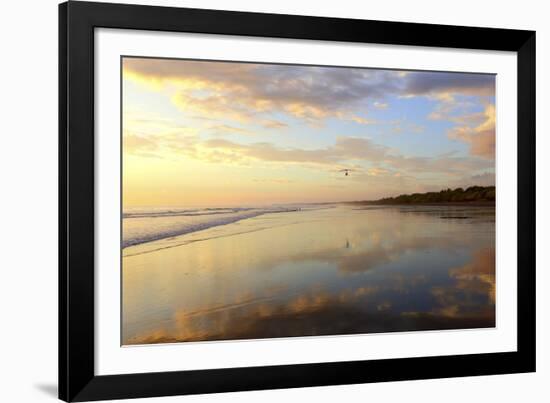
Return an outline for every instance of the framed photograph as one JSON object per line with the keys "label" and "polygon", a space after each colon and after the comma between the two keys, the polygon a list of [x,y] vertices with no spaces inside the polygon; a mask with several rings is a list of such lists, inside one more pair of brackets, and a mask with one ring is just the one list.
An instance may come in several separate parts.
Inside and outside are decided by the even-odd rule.
{"label": "framed photograph", "polygon": [[76,2],[59,5],[59,210],[59,397],[66,402],[511,373],[535,371],[535,32],[528,31],[99,3]]}

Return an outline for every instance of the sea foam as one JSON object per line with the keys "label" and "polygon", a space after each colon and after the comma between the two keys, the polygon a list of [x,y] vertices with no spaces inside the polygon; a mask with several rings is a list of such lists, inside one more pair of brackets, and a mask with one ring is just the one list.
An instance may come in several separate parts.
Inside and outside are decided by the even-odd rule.
{"label": "sea foam", "polygon": [[182,235],[214,227],[228,224],[270,213],[279,213],[299,211],[302,207],[280,207],[258,208],[239,207],[232,208],[160,209],[134,209],[123,212],[123,233],[122,248]]}

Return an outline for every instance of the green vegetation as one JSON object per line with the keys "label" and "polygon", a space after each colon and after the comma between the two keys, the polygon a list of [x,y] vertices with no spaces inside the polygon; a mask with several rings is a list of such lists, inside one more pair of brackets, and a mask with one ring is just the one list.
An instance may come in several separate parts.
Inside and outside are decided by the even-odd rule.
{"label": "green vegetation", "polygon": [[486,204],[495,202],[495,186],[481,187],[483,186],[472,186],[465,189],[461,188],[441,190],[440,192],[417,193],[411,194],[405,194],[394,197],[390,197],[377,200],[358,203],[379,204],[425,204],[481,202]]}

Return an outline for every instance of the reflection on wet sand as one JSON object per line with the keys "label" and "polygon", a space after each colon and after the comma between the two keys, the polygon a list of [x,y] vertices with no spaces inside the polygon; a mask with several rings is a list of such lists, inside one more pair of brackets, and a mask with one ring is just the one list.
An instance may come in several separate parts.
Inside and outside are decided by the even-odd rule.
{"label": "reflection on wet sand", "polygon": [[432,210],[408,208],[406,214],[398,208],[362,209],[340,206],[330,209],[257,217],[211,230],[201,231],[201,241],[185,243],[189,236],[180,238],[181,245],[132,256],[130,252],[123,260],[123,344],[141,344],[170,342],[308,336],[425,330],[493,327],[495,323],[495,277],[494,208],[471,208],[462,219],[440,219],[457,213],[437,209]]}
{"label": "reflection on wet sand", "polygon": [[494,323],[495,285],[495,248],[482,248],[474,253],[472,261],[461,267],[453,268],[448,271],[449,277],[455,281],[451,285],[433,287],[431,291],[436,303],[433,309],[429,312],[403,312],[404,315],[419,317],[423,315],[453,318],[462,318],[472,320],[479,319]]}

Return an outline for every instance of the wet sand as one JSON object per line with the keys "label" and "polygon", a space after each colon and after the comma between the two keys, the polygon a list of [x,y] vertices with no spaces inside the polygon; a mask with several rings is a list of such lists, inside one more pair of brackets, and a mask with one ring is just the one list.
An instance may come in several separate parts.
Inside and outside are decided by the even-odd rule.
{"label": "wet sand", "polygon": [[190,234],[123,249],[123,344],[129,344],[305,336],[382,332],[493,327],[495,323],[495,282],[494,207],[407,206],[403,208],[395,206],[352,206],[348,205],[309,211],[268,214]]}

